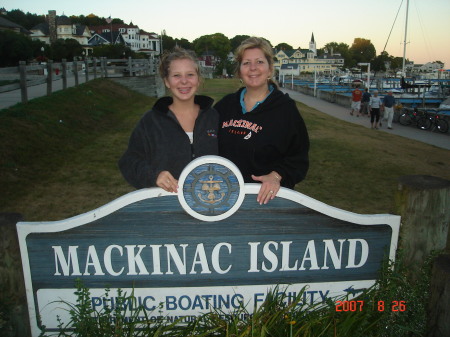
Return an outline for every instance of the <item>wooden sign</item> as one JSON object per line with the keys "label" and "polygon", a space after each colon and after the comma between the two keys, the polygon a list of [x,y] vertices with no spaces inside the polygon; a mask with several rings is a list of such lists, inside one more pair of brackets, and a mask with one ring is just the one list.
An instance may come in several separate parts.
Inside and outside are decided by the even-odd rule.
{"label": "wooden sign", "polygon": [[[208,156],[197,159],[187,166],[180,178],[180,191],[177,195],[155,188],[143,189],[128,194],[92,211],[66,220],[51,222],[19,222],[17,226],[22,257],[33,336],[39,336],[41,324],[50,332],[58,327],[57,315],[66,323],[70,320],[61,300],[76,303],[74,284],[78,278],[90,289],[92,309],[100,310],[106,306],[113,306],[117,288],[134,295],[135,301],[129,305],[143,305],[150,319],[163,318],[171,322],[182,316],[185,322],[213,309],[232,311],[244,304],[251,313],[255,305],[262,304],[268,291],[277,285],[293,298],[306,286],[303,301],[313,303],[348,293],[353,295],[374,284],[384,258],[394,260],[399,231],[400,217],[391,215],[361,215],[334,208],[293,190],[282,188],[275,199],[263,206],[255,201],[260,184],[244,184],[239,171],[231,162],[217,156]],[[105,297],[105,287],[112,289]]]}

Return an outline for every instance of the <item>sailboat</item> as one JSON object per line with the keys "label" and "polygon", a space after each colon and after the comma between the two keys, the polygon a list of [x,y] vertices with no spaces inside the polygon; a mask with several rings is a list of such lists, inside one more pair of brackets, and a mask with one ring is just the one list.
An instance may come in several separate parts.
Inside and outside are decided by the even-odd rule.
{"label": "sailboat", "polygon": [[408,24],[408,20],[409,14],[408,16],[409,8],[409,0],[407,0],[406,3],[406,9],[405,24],[405,28],[403,45],[403,49],[402,66],[401,76],[404,77],[406,77],[406,50],[407,40]]}
{"label": "sailboat", "polygon": [[405,77],[406,75],[405,60],[406,62],[406,52],[407,36],[408,20],[409,2],[409,0],[407,0],[406,7],[405,29],[404,40],[403,58],[402,63],[402,77]]}
{"label": "sailboat", "polygon": [[[427,92],[432,86],[431,81],[417,81],[413,80],[412,83],[406,80],[406,48],[407,42],[408,22],[409,0],[407,0],[406,3],[405,31],[404,33],[402,66],[401,77],[401,91],[400,98],[423,98],[431,95]],[[434,92],[431,96],[436,96]]]}
{"label": "sailboat", "polygon": [[[407,33],[408,25],[408,20],[409,0],[407,0],[406,7],[405,31],[404,38],[404,44],[402,64],[401,84],[402,92],[399,96],[395,95],[400,98],[421,98],[423,99],[422,103],[424,107],[419,110],[425,110],[432,111],[441,115],[450,115],[450,98],[445,99],[444,101],[439,104],[438,108],[429,109],[425,107],[425,97],[431,97],[436,96],[436,91],[433,87],[429,81],[413,81],[413,83],[407,82],[405,78],[406,76],[406,64],[405,66],[406,56]],[[408,89],[413,89],[415,92],[408,92]],[[415,93],[416,88],[419,92]],[[433,90],[431,91],[431,87]]]}
{"label": "sailboat", "polygon": [[[422,88],[427,85],[424,83],[414,83],[412,84],[406,81],[406,50],[407,40],[408,20],[409,4],[409,0],[407,0],[406,4],[406,8],[405,27],[404,40],[403,45],[404,43],[403,54],[402,62],[401,83],[402,92],[401,96],[402,98],[417,97],[418,94],[414,93],[408,93],[408,89],[418,89],[420,95],[420,88]],[[430,87],[430,85],[427,86]]]}

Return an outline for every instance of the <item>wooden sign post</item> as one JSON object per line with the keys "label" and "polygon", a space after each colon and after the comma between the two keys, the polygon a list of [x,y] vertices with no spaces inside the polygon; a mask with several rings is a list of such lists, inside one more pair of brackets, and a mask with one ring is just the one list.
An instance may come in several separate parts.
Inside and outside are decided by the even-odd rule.
{"label": "wooden sign post", "polygon": [[[334,208],[293,190],[282,188],[275,199],[263,206],[256,203],[259,184],[244,184],[239,171],[232,163],[221,157],[207,156],[191,162],[181,174],[179,195],[168,193],[159,188],[142,189],[128,194],[90,212],[62,221],[38,223],[21,222],[17,224],[23,264],[33,336],[38,336],[42,325],[49,331],[57,330],[57,314],[64,323],[70,321],[67,312],[62,308],[61,301],[75,303],[74,286],[76,279],[81,279],[84,285],[90,289],[92,308],[100,310],[114,304],[116,292],[119,288],[135,297],[134,305],[143,305],[150,319],[161,316],[170,321],[183,317],[185,321],[193,320],[198,315],[217,309],[230,312],[244,305],[250,312],[263,301],[268,291],[278,286],[294,298],[306,286],[303,302],[313,303],[348,294],[354,295],[375,283],[383,260],[387,257],[394,261],[399,231],[400,217],[391,215],[361,215]],[[111,288],[109,295],[105,297],[105,287]]]}

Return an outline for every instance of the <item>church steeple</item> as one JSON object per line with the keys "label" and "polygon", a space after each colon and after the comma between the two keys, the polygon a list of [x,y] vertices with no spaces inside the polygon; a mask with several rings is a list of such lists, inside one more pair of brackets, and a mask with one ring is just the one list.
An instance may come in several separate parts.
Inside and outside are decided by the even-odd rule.
{"label": "church steeple", "polygon": [[310,50],[314,53],[314,57],[318,56],[317,55],[316,43],[314,38],[314,34],[312,32],[311,40],[309,44],[309,50]]}

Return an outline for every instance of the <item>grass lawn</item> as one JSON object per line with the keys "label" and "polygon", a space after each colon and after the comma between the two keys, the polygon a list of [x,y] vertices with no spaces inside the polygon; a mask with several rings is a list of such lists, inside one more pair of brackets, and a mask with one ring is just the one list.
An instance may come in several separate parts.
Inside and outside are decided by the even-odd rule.
{"label": "grass lawn", "polygon": [[407,175],[430,175],[450,180],[450,151],[420,142],[383,132],[371,132],[366,128],[337,119],[302,104],[297,104],[306,122],[309,131],[311,143],[310,156],[311,165],[307,178],[296,187],[297,190],[323,202],[350,211],[360,213],[393,213],[393,200],[398,184],[399,177]]}
{"label": "grass lawn", "polygon": [[[152,106],[156,99],[133,92],[107,79],[98,79],[85,84],[22,104],[0,111],[0,185],[2,189],[0,196],[0,212],[20,212],[26,221],[60,220],[92,210],[133,190],[123,179],[117,167],[117,161],[126,147],[132,129],[144,112]],[[450,151],[382,132],[367,132],[366,128],[338,120],[298,102],[299,109],[307,125],[311,141],[310,157],[311,165],[306,179],[295,187],[298,191],[333,206],[357,213],[392,213],[394,196],[399,176],[407,175],[432,175],[450,180]],[[200,93],[212,96],[216,101],[239,87],[238,80],[223,79],[205,80]]]}

